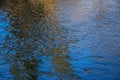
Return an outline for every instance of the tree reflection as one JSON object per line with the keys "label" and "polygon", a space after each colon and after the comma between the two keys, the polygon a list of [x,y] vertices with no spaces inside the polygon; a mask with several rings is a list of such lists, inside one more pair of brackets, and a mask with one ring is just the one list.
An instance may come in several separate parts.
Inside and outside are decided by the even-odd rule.
{"label": "tree reflection", "polygon": [[[67,34],[59,24],[57,19],[54,7],[55,7],[55,4],[51,3],[48,4],[52,4],[51,5],[50,7],[46,7],[48,3],[46,1],[37,0],[39,1],[37,4],[33,4],[31,3],[36,3],[28,0],[19,0],[21,1],[16,0],[12,0],[6,2],[3,7],[3,10],[7,12],[10,19],[10,25],[8,29],[9,33],[10,34],[6,35],[6,42],[5,42],[3,47],[7,50],[6,55],[6,59],[10,64],[11,65],[10,69],[10,73],[14,75],[14,79],[17,80],[37,80],[39,75],[39,69],[38,71],[39,65],[42,65],[40,58],[40,57],[45,56],[51,56],[52,58],[52,63],[55,70],[58,74],[57,75],[60,80],[62,79],[63,80],[65,75],[66,77],[66,79],[65,80],[69,79],[68,77],[72,78],[69,80],[72,80],[73,77],[71,76],[75,76],[73,72],[72,68],[70,68],[70,64],[68,63],[69,57],[69,56],[67,53],[68,44],[66,38],[67,40],[66,34]],[[78,77],[76,80],[79,79]]]}

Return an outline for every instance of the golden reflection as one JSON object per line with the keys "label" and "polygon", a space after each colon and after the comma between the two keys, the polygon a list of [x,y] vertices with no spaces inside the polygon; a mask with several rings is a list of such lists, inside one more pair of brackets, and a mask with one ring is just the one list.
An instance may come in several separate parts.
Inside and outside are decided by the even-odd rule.
{"label": "golden reflection", "polygon": [[67,31],[65,31],[63,27],[59,25],[56,15],[57,15],[56,10],[57,10],[55,6],[56,5],[56,1],[54,0],[49,1],[45,0],[23,0],[19,1],[17,0],[13,0],[11,1],[6,1],[8,2],[4,3],[3,10],[8,13],[8,16],[10,19],[9,33],[10,34],[6,35],[6,42],[5,42],[3,47],[7,50],[6,55],[6,59],[10,64],[11,65],[10,69],[10,73],[14,75],[14,79],[17,80],[38,80],[38,76],[40,75],[38,70],[40,65],[42,65],[40,58],[43,56],[51,56],[52,58],[52,63],[54,70],[58,73],[57,75],[55,74],[59,79],[64,79],[65,74],[66,75],[66,79],[72,80],[73,79],[79,80],[80,78],[75,75],[74,76],[74,72],[72,68],[70,68],[69,60],[69,56],[67,53],[68,46],[67,39]]}

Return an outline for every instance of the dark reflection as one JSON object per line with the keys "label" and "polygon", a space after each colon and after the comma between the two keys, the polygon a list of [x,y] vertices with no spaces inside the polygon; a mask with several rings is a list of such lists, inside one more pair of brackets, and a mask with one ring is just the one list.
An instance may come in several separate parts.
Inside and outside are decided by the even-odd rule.
{"label": "dark reflection", "polygon": [[[79,80],[80,78],[75,75],[73,70],[70,66],[69,61],[68,63],[69,58],[69,54],[67,52],[68,45],[67,40],[67,32],[60,26],[56,17],[55,8],[55,1],[53,1],[50,3],[49,3],[45,0],[46,1],[34,0],[19,0],[21,1],[16,0],[12,0],[4,3],[4,6],[2,6],[2,9],[9,14],[6,16],[10,18],[10,26],[6,29],[10,32],[8,33],[10,34],[6,35],[6,40],[3,46],[6,51],[5,58],[6,56],[6,61],[9,62],[10,66],[10,72],[14,77],[15,80],[39,80],[38,76],[40,76],[39,67],[40,65],[45,64],[41,61],[41,57],[44,56],[50,56],[52,59],[52,63],[53,67],[56,72],[56,74],[54,73],[58,78],[58,80],[71,80],[76,79],[74,80]],[[46,75],[48,74],[43,73]]]}

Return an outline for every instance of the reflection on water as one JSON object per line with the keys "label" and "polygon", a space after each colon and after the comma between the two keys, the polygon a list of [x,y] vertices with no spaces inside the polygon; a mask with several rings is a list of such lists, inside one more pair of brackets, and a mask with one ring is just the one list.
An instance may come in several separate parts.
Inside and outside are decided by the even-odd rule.
{"label": "reflection on water", "polygon": [[[9,63],[10,67],[9,71],[13,76],[15,80],[30,80],[47,79],[47,76],[46,78],[43,76],[47,75],[49,79],[48,72],[50,76],[51,74],[51,80],[53,75],[54,76],[53,79],[69,79],[71,80],[75,76],[72,69],[70,69],[70,65],[68,62],[69,56],[67,53],[67,48],[68,44],[66,40],[66,34],[68,33],[63,30],[61,32],[61,29],[63,29],[62,26],[60,26],[56,17],[55,8],[54,9],[55,4],[51,3],[50,2],[49,5],[51,5],[49,9],[46,9],[46,5],[49,3],[44,2],[46,3],[40,2],[34,5],[33,4],[34,2],[24,0],[18,1],[13,0],[13,1],[6,2],[3,7],[3,11],[7,12],[7,15],[10,19],[10,26],[6,28],[9,33],[5,35],[5,41],[3,45],[3,48],[6,50],[4,54],[5,54],[5,58],[8,63]],[[51,59],[51,64],[53,64],[51,70],[52,71],[46,71],[38,68],[41,66],[43,66],[42,64],[49,62],[47,61],[45,62],[41,59],[44,59],[44,55],[45,56],[47,60]],[[48,64],[44,67],[49,66],[49,64]]]}
{"label": "reflection on water", "polygon": [[19,0],[21,1],[16,0],[12,0],[6,1],[7,0],[2,0],[0,4],[0,53],[0,80],[83,80],[120,80],[119,73],[120,66],[119,62],[120,62],[119,56],[120,50],[119,52],[120,47],[119,43],[120,37],[119,33],[120,29],[119,27],[120,23],[120,16],[119,14],[120,12],[118,4],[119,1],[107,0],[106,2],[102,0],[97,1],[95,0],[71,0],[67,1],[59,0]]}

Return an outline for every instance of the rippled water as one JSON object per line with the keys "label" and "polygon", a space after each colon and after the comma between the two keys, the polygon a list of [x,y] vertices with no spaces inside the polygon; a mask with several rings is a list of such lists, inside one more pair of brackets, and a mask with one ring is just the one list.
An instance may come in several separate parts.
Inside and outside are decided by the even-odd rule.
{"label": "rippled water", "polygon": [[0,3],[0,80],[120,80],[120,75],[119,77],[120,71],[120,11],[119,0],[1,0]]}

